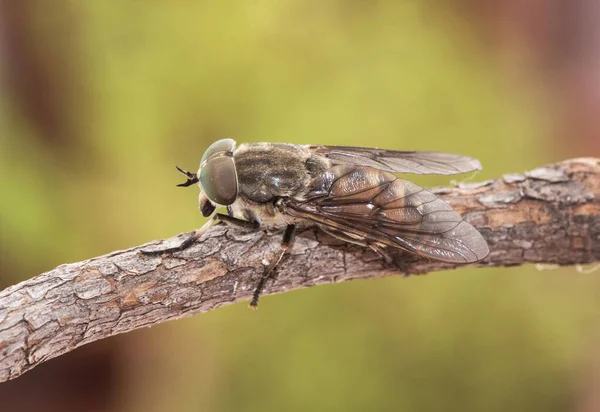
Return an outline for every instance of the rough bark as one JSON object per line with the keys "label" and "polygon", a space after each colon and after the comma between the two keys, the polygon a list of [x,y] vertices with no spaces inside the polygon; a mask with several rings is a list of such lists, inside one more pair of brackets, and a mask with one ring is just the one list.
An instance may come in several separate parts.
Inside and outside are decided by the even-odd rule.
{"label": "rough bark", "polygon": [[[279,249],[281,233],[245,232],[217,225],[190,249],[168,256],[142,256],[138,250],[176,245],[184,239],[183,235],[76,263],[66,264],[0,292],[0,382],[12,379],[43,362],[87,343],[142,327],[211,310],[227,304],[249,299],[263,271],[264,259],[271,259]],[[511,174],[495,180],[434,190],[480,230],[490,246],[490,256],[474,266],[504,266],[538,263],[566,265],[600,262],[600,159],[575,159],[537,169],[523,175]],[[339,242],[315,229],[308,229],[298,235],[290,252],[282,261],[276,279],[267,283],[265,295],[321,284],[339,282],[360,278],[376,278],[393,274],[419,274],[455,268],[455,265],[426,260],[401,252],[392,253],[393,263],[387,263],[372,251]]]}

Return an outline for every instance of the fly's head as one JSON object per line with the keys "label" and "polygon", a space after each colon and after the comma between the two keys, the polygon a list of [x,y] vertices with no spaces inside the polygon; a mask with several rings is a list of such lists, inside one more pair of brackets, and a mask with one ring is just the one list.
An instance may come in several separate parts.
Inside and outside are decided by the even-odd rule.
{"label": "fly's head", "polygon": [[236,201],[238,193],[238,180],[236,167],[233,157],[233,153],[235,149],[236,143],[233,139],[222,139],[212,144],[205,152],[200,163],[200,168],[196,174],[184,170],[177,167],[179,171],[188,177],[188,180],[177,186],[186,187],[198,182],[201,189],[200,202],[199,206],[204,216],[209,216],[215,210],[215,205],[228,206]]}

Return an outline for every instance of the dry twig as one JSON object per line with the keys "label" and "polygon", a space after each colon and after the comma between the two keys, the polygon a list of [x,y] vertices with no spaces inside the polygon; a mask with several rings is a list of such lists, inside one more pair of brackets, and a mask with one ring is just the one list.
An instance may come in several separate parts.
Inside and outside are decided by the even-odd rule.
{"label": "dry twig", "polygon": [[[90,342],[158,323],[212,310],[221,306],[250,298],[263,270],[263,258],[269,258],[278,250],[281,233],[247,233],[217,225],[190,249],[171,256],[151,257],[139,255],[139,249],[178,244],[182,240],[181,236],[59,267],[6,289],[0,293],[0,382],[12,379],[45,361]],[[499,179],[435,191],[480,230],[490,246],[491,253],[479,266],[502,266],[542,263],[566,265],[600,262],[600,159],[575,159],[534,170],[524,175],[507,175]],[[360,278],[375,278],[393,274],[419,274],[453,268],[457,266],[422,259],[400,252],[393,254],[394,262],[390,265],[369,250],[341,243],[313,228],[299,234],[293,247],[280,266],[276,280],[267,284],[266,293],[273,294],[318,284],[333,283]]]}

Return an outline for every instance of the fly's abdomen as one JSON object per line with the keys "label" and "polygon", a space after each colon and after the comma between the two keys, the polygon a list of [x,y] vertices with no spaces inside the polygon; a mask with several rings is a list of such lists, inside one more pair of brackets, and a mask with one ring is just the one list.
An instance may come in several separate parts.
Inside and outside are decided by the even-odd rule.
{"label": "fly's abdomen", "polygon": [[398,179],[394,174],[369,167],[359,167],[352,165],[338,165],[327,170],[314,180],[311,186],[309,197],[334,197],[340,199],[369,201],[377,194],[383,191],[388,184]]}
{"label": "fly's abdomen", "polygon": [[479,232],[467,222],[447,203],[432,193],[411,182],[398,178],[394,174],[369,167],[346,165],[337,165],[325,171],[320,178],[315,179],[304,202],[289,202],[285,205],[290,216],[307,219],[328,229],[343,233],[366,244],[374,243],[408,250],[429,258],[454,263],[470,263],[483,259],[489,252],[487,244]]}

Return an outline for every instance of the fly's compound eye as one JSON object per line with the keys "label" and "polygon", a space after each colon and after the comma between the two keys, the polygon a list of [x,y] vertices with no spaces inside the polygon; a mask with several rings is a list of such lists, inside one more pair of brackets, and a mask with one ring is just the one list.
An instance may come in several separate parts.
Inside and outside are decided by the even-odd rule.
{"label": "fly's compound eye", "polygon": [[200,177],[200,182],[203,190],[208,198],[214,203],[225,206],[231,205],[236,200],[238,191],[238,182],[234,159],[229,155],[222,154],[214,157],[208,158],[201,168]]}
{"label": "fly's compound eye", "polygon": [[232,139],[223,139],[214,143],[208,147],[203,156],[200,163],[201,168],[207,160],[216,155],[227,154],[230,156],[232,155],[235,148],[236,142]]}

